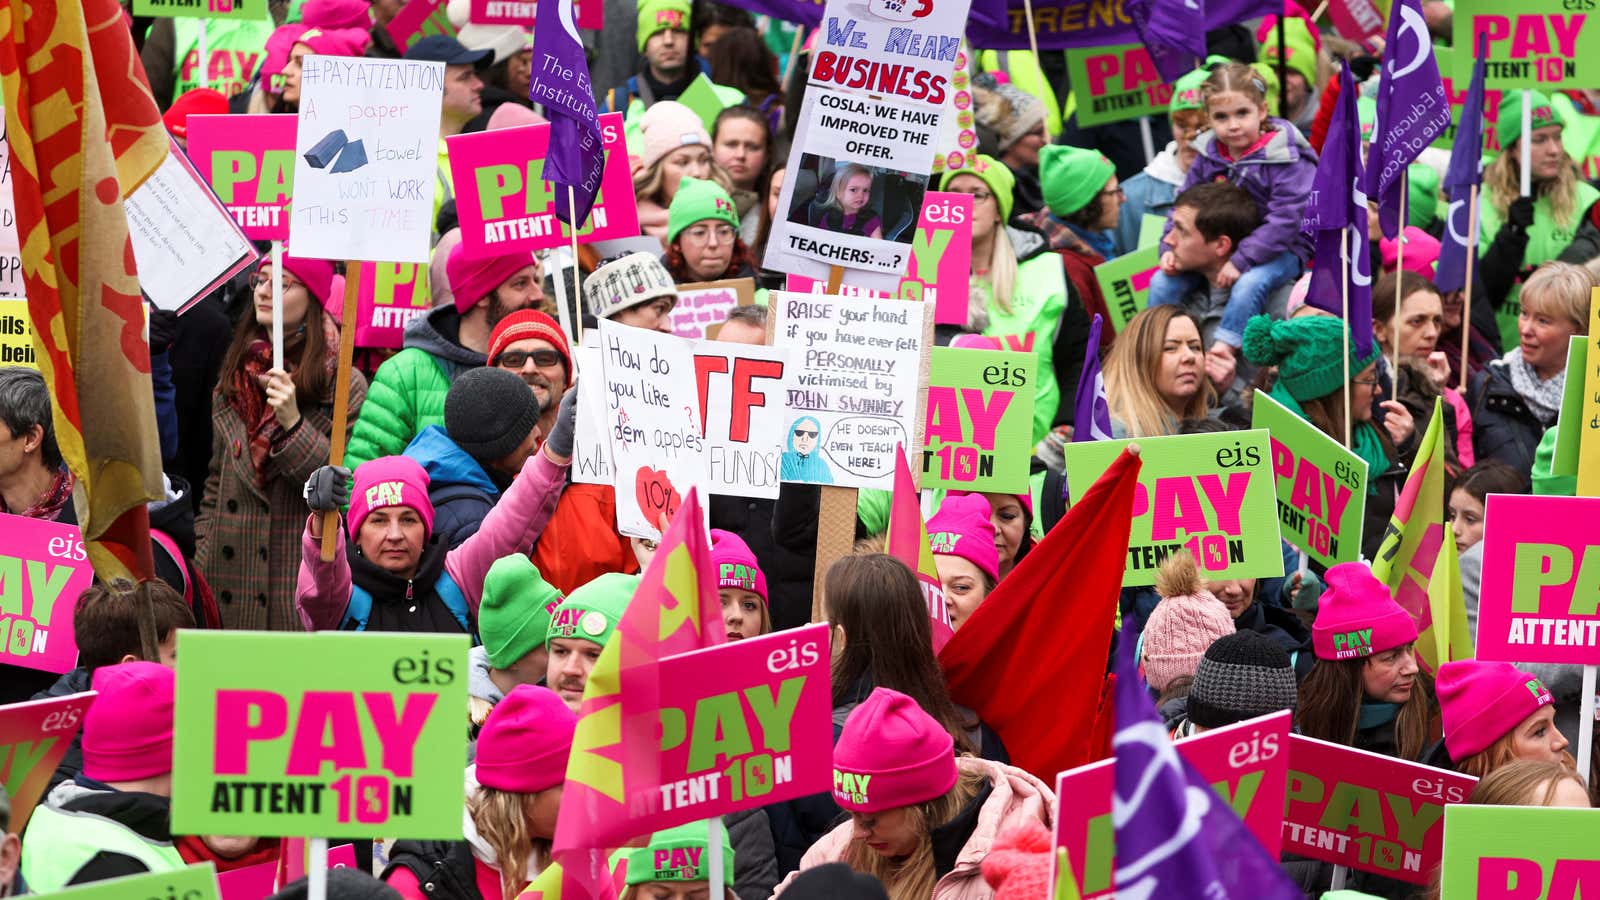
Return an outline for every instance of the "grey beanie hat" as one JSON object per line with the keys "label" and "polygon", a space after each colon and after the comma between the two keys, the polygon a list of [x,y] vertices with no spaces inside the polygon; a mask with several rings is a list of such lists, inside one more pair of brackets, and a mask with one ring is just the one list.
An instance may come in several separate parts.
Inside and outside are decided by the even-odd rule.
{"label": "grey beanie hat", "polygon": [[450,438],[464,451],[480,462],[495,460],[508,455],[518,448],[537,424],[540,414],[538,401],[528,384],[512,372],[493,366],[467,370],[456,378],[446,395],[444,409],[445,429]]}
{"label": "grey beanie hat", "polygon": [[1253,631],[1243,631],[1217,639],[1211,644],[1200,661],[1187,700],[1187,712],[1191,723],[1206,728],[1216,728],[1281,710],[1294,710],[1297,705],[1297,682],[1291,661],[1285,650],[1269,638]]}
{"label": "grey beanie hat", "polygon": [[624,310],[661,297],[669,298],[676,306],[677,289],[668,271],[655,255],[645,252],[634,252],[602,262],[590,275],[583,279],[583,290],[585,302],[596,319],[607,319]]}

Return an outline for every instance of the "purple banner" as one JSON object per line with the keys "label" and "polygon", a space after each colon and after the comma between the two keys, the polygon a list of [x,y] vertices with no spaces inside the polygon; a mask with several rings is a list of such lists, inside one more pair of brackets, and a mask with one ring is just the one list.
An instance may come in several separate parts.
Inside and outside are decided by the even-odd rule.
{"label": "purple banner", "polygon": [[1377,202],[1383,236],[1394,239],[1401,231],[1400,200],[1406,169],[1419,153],[1447,130],[1451,123],[1450,108],[1419,0],[1397,0],[1390,18],[1384,63],[1377,99],[1376,127],[1367,164],[1367,194]]}
{"label": "purple banner", "polygon": [[1124,0],[1123,7],[1133,20],[1136,30],[1151,56],[1164,82],[1172,83],[1194,69],[1206,54],[1205,8],[1201,0]]}

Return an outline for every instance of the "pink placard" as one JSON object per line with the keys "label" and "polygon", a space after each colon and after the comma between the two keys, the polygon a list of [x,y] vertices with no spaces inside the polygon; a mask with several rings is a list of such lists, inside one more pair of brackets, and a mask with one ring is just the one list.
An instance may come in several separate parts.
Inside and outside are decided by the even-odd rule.
{"label": "pink placard", "polygon": [[21,834],[34,807],[44,795],[53,774],[81,726],[83,715],[96,695],[93,690],[61,697],[0,706],[0,748],[6,748],[0,755],[0,784],[10,796],[11,813],[8,827],[11,833]]}
{"label": "pink placard", "polygon": [[292,197],[297,116],[281,115],[198,115],[188,118],[187,147],[190,161],[240,227],[245,236],[252,240],[286,240],[289,236],[289,205]]}
{"label": "pink placard", "polygon": [[[217,879],[221,900],[262,900],[275,892],[274,880],[278,864],[276,860],[219,873]],[[353,847],[347,843],[329,849],[329,868],[352,868],[357,865]]]}
{"label": "pink placard", "polygon": [[409,0],[394,17],[386,27],[391,38],[402,54],[423,37],[438,34],[453,36],[457,35],[457,29],[450,23],[447,12],[447,0]]}
{"label": "pink placard", "polygon": [[[531,29],[535,25],[537,0],[472,0],[467,20],[471,23],[489,25],[520,25]],[[575,0],[574,9],[577,27],[588,29],[599,29],[603,27],[603,3],[595,0]]]}
{"label": "pink placard", "polygon": [[384,262],[362,262],[360,272],[355,343],[357,347],[399,349],[402,345],[404,327],[411,319],[426,314],[432,306],[428,266],[423,264]]}
{"label": "pink placard", "polygon": [[[1372,39],[1384,37],[1386,28],[1384,15],[1371,0],[1331,0],[1328,11],[1336,31],[1345,39],[1362,44],[1370,52],[1375,46]],[[1275,47],[1276,33],[1267,35],[1267,46]]]}
{"label": "pink placard", "polygon": [[[542,177],[551,131],[549,123],[514,128],[453,136],[446,138],[455,191],[463,248],[470,257],[540,250],[569,243],[569,229],[555,217],[557,188]],[[600,115],[605,161],[600,191],[590,217],[577,234],[581,243],[637,236],[640,230],[620,112]]]}
{"label": "pink placard", "polygon": [[925,194],[906,272],[898,286],[896,295],[907,300],[935,300],[935,323],[940,324],[967,325],[969,315],[968,303],[972,252],[973,197],[969,194],[930,191]]}
{"label": "pink placard", "polygon": [[1483,561],[1476,646],[1478,658],[1514,662],[1600,664],[1600,502],[1600,498],[1494,494],[1486,499]]}
{"label": "pink placard", "polygon": [[1291,735],[1287,800],[1283,831],[1283,851],[1417,884],[1426,884],[1441,860],[1445,804],[1463,802],[1478,780],[1472,777],[1298,735]]}
{"label": "pink placard", "polygon": [[0,515],[0,547],[6,548],[0,558],[0,578],[8,587],[0,603],[0,662],[57,673],[64,673],[74,667],[77,656],[72,613],[79,595],[93,583],[93,570],[86,557],[80,530],[76,526],[14,515]]}
{"label": "pink placard", "polygon": [[[1283,828],[1282,814],[1289,755],[1287,746],[1292,715],[1285,711],[1231,725],[1176,742],[1179,752],[1234,810],[1271,855],[1277,857]],[[1055,844],[1067,849],[1076,880],[1084,898],[1114,895],[1114,832],[1112,818],[1115,760],[1107,760],[1058,774],[1056,785],[1058,804]]]}

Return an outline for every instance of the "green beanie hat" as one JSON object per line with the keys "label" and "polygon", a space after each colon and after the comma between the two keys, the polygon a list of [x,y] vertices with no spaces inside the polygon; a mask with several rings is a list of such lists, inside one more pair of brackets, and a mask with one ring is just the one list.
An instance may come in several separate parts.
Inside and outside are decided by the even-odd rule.
{"label": "green beanie hat", "polygon": [[1251,63],[1251,67],[1263,81],[1267,109],[1270,116],[1280,116],[1279,101],[1281,94],[1279,81],[1276,67],[1265,62],[1259,62]]}
{"label": "green beanie hat", "polygon": [[[1498,118],[1495,124],[1495,133],[1502,151],[1508,151],[1519,141],[1521,134],[1522,98],[1523,90],[1505,90],[1498,111]],[[1564,122],[1552,104],[1548,96],[1535,89],[1527,92],[1532,111],[1530,132],[1549,126],[1564,126]]]}
{"label": "green beanie hat", "polygon": [[1413,162],[1408,168],[1408,182],[1407,215],[1408,225],[1426,229],[1433,223],[1437,215],[1441,180],[1437,170],[1426,164]]}
{"label": "green beanie hat", "polygon": [[639,0],[636,27],[636,41],[639,52],[643,53],[648,39],[661,31],[674,30],[689,32],[691,25],[691,6],[689,0]]}
{"label": "green beanie hat", "polygon": [[546,643],[553,611],[563,599],[559,591],[543,579],[538,569],[526,555],[512,554],[496,560],[485,576],[478,619],[478,630],[492,668],[506,669],[527,654]]}
{"label": "green beanie hat", "polygon": [[939,190],[944,191],[956,176],[965,174],[974,176],[984,181],[994,195],[1002,222],[1009,222],[1014,204],[1015,176],[1007,166],[987,155],[977,154],[974,166],[956,170],[948,170],[940,177]]}
{"label": "green beanie hat", "polygon": [[1554,426],[1546,431],[1537,447],[1531,471],[1532,494],[1544,496],[1572,496],[1576,494],[1577,480],[1575,475],[1559,475],[1553,473],[1556,438],[1558,427]]}
{"label": "green beanie hat", "polygon": [[[1287,52],[1286,66],[1288,70],[1302,75],[1310,88],[1317,87],[1317,40],[1311,33],[1305,19],[1298,16],[1287,16],[1283,22],[1285,35],[1284,46]],[[1278,50],[1275,25],[1262,48],[1262,59],[1276,71]]]}
{"label": "green beanie hat", "polygon": [[590,641],[604,647],[616,629],[620,618],[639,585],[641,576],[616,573],[605,573],[576,589],[553,611],[547,639],[572,638]]}
{"label": "green beanie hat", "polygon": [[1044,199],[1052,214],[1065,218],[1089,205],[1115,174],[1115,167],[1100,151],[1070,146],[1052,144],[1040,149],[1040,173]]}
{"label": "green beanie hat", "polygon": [[[653,833],[646,847],[619,851],[617,855],[627,859],[626,884],[630,886],[646,883],[709,881],[710,859],[706,853],[708,830],[705,820]],[[723,866],[722,873],[725,887],[734,888],[734,853],[727,827],[719,827]]]}
{"label": "green beanie hat", "polygon": [[1348,348],[1352,377],[1377,360],[1382,353],[1375,340],[1369,353],[1364,358],[1358,355],[1353,343],[1346,340],[1343,320],[1327,316],[1309,316],[1287,320],[1274,320],[1268,315],[1257,315],[1250,320],[1244,332],[1242,350],[1247,361],[1259,366],[1275,365],[1279,367],[1278,380],[1296,401],[1304,402],[1337,392],[1345,382],[1344,363],[1337,350],[1341,345]]}
{"label": "green beanie hat", "polygon": [[[1202,86],[1211,74],[1207,69],[1197,69],[1184,75],[1174,82],[1172,98],[1169,104],[1169,114],[1184,110],[1204,110],[1204,103],[1202,93]],[[1208,58],[1207,62],[1211,64],[1212,58]]]}
{"label": "green beanie hat", "polygon": [[669,244],[675,241],[681,232],[695,223],[710,219],[728,223],[737,230],[741,225],[733,199],[717,182],[684,176],[669,207],[668,231],[667,235]]}

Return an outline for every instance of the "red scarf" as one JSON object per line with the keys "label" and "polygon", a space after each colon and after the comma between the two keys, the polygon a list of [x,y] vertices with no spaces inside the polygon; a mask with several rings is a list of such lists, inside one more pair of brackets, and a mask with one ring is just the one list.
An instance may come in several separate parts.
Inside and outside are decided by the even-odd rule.
{"label": "red scarf", "polygon": [[[56,473],[49,488],[33,505],[22,511],[13,514],[25,517],[52,520],[57,519],[60,512],[71,499],[75,478],[63,464]],[[0,512],[13,513],[4,506],[4,501],[0,499]]]}
{"label": "red scarf", "polygon": [[[257,336],[251,343],[241,364],[230,376],[232,388],[230,406],[247,428],[249,435],[249,452],[258,487],[265,488],[267,480],[266,465],[275,441],[287,435],[278,425],[274,411],[267,401],[263,383],[271,367],[271,343],[265,327],[258,327]],[[337,367],[338,329],[331,316],[323,316],[323,324],[328,372],[333,373]],[[286,339],[284,352],[286,364],[305,338],[303,328],[292,335],[293,343]],[[304,403],[306,398],[296,396],[297,403]],[[293,375],[293,368],[285,368]]]}

